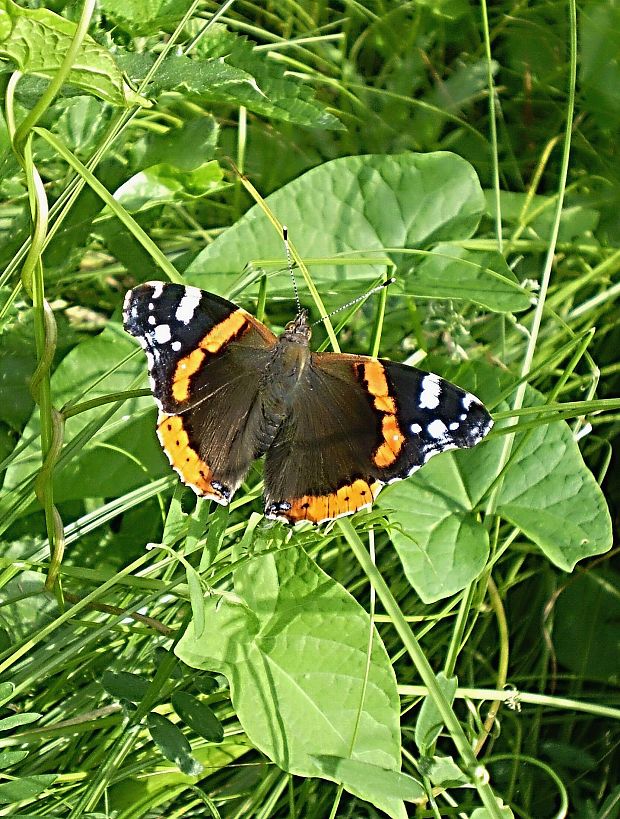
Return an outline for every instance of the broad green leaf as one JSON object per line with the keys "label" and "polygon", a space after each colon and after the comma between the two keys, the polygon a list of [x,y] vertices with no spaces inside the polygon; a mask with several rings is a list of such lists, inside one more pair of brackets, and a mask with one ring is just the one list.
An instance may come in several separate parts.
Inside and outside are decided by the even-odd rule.
{"label": "broad green leaf", "polygon": [[[579,560],[608,550],[612,544],[611,520],[603,493],[584,461],[570,428],[566,422],[554,422],[536,429],[511,459],[498,501],[498,512],[506,519],[520,528],[545,554],[557,566],[565,571],[571,571]],[[541,396],[532,390],[527,397],[527,405],[541,404]]]}
{"label": "broad green leaf", "polygon": [[618,624],[620,620],[620,575],[610,569],[600,570],[593,569],[575,578],[563,591],[556,601],[553,632],[553,641],[559,662],[578,675],[617,681],[619,661]]}
{"label": "broad green leaf", "polygon": [[[112,404],[87,411],[67,420],[64,439],[68,446],[73,446],[83,433],[88,438],[75,458],[66,460],[57,467],[55,474],[55,496],[57,500],[72,498],[116,496],[143,484],[147,478],[165,474],[166,462],[155,434],[155,410],[152,398],[146,397],[124,402],[99,429],[99,424],[111,410]],[[141,376],[141,386],[148,385],[144,358],[118,324],[110,323],[103,333],[78,345],[61,362],[52,377],[53,402],[59,407],[68,401],[90,400],[108,394],[120,393],[131,385],[136,376]],[[39,440],[35,440],[7,471],[4,486],[5,490],[14,487],[40,468]],[[40,428],[38,412],[34,412],[23,433],[25,439],[38,434]],[[100,444],[113,444],[119,451],[103,448]],[[134,350],[137,354],[120,364]],[[144,412],[148,413],[148,420],[143,419]],[[134,461],[138,458],[141,466]]]}
{"label": "broad green leaf", "polygon": [[104,689],[110,694],[117,699],[123,699],[136,703],[140,702],[146,693],[149,685],[148,680],[136,674],[128,672],[119,672],[105,671],[102,676],[101,683]]}
{"label": "broad green leaf", "polygon": [[391,803],[394,814],[406,817],[407,813],[401,807],[400,801],[426,800],[426,792],[422,784],[412,777],[397,771],[381,768],[371,764],[347,758],[323,755],[316,757],[316,761],[323,771],[325,775],[343,784],[349,790],[354,787],[360,795],[367,791],[370,795],[369,802],[374,794],[382,793],[385,805]]}
{"label": "broad green leaf", "polygon": [[[426,755],[429,749],[436,741],[444,727],[444,723],[438,708],[431,696],[427,694],[422,704],[415,728],[415,742],[421,754]],[[447,677],[443,672],[439,672],[436,676],[437,683],[449,704],[453,702],[458,682],[456,677]]]}
{"label": "broad green leaf", "polygon": [[[498,474],[503,438],[492,436],[471,450],[444,453],[433,459],[410,478],[385,489],[379,497],[378,504],[391,511],[392,541],[401,559],[407,578],[426,603],[454,594],[479,575],[488,555],[488,534],[475,515]],[[532,432],[518,434],[497,501],[497,514],[520,528],[554,564],[570,572],[579,559],[607,551],[612,543],[610,516],[602,491],[585,464],[568,425],[562,421],[543,424]],[[510,379],[500,371],[479,363],[457,381],[489,404],[495,399],[499,384],[510,384]],[[534,389],[527,389],[525,407],[541,403],[542,397]]]}
{"label": "broad green leaf", "polygon": [[101,0],[100,6],[105,15],[118,26],[134,36],[139,35],[144,36],[157,33],[161,29],[166,29],[178,23],[191,5],[192,0]]}
{"label": "broad green leaf", "polygon": [[[313,278],[326,288],[338,282],[338,289],[350,278],[358,283],[375,279],[385,268],[374,259],[390,256],[404,272],[411,268],[412,256],[397,253],[399,249],[427,249],[439,242],[470,238],[476,228],[484,209],[484,199],[477,176],[469,163],[448,151],[428,154],[372,155],[340,158],[325,163],[307,172],[268,197],[266,202],[279,220],[288,226],[290,236],[302,257],[326,259],[310,268]],[[193,284],[225,294],[231,292],[248,261],[260,259],[283,259],[282,240],[259,207],[255,205],[233,226],[200,253],[186,271]],[[284,272],[270,280],[270,287],[277,292],[289,292],[290,284]],[[364,265],[335,264],[334,256],[352,254],[368,260]],[[321,203],[312,209],[309,217],[309,203]],[[456,297],[463,298],[462,289]]]}
{"label": "broad green leaf", "polygon": [[35,775],[0,783],[0,804],[4,805],[36,798],[41,793],[47,789],[57,778],[56,774],[49,775]]}
{"label": "broad green leaf", "polygon": [[147,727],[155,743],[165,758],[176,764],[180,771],[189,776],[194,776],[202,772],[202,766],[193,755],[191,745],[180,729],[164,716],[151,711],[147,718]]}
{"label": "broad green leaf", "polygon": [[[10,59],[22,73],[51,78],[58,70],[76,31],[76,24],[45,8],[35,9],[24,8],[9,0],[0,0],[0,11],[2,15],[4,35],[0,41],[0,58]],[[87,93],[114,104],[127,107],[135,105],[150,106],[149,101],[137,94],[127,83],[109,51],[86,35],[66,82],[79,88]]]}
{"label": "broad green leaf", "polygon": [[620,68],[617,57],[620,49],[620,7],[617,3],[601,2],[591,2],[584,7],[580,15],[580,87],[584,108],[595,116],[604,129],[616,129],[620,119]]}
{"label": "broad green leaf", "polygon": [[[347,757],[391,770],[400,769],[399,702],[393,670],[378,634],[374,633],[366,687],[367,653],[370,622],[367,614],[349,594],[321,570],[299,546],[274,551],[255,552],[252,560],[234,572],[235,596],[206,599],[207,627],[199,639],[191,625],[177,646],[176,653],[189,666],[223,672],[230,681],[233,706],[251,742],[284,770],[304,776],[326,776],[314,758],[319,754]],[[379,792],[371,797],[366,791],[363,797],[395,816]],[[361,717],[357,726],[357,714],[361,704]]]}
{"label": "broad green leaf", "polygon": [[430,255],[423,257],[420,263],[414,267],[403,280],[404,291],[419,297],[436,299],[449,298],[473,301],[490,310],[500,312],[514,312],[524,310],[531,306],[531,296],[520,285],[501,254],[495,251],[469,251],[461,247],[444,243],[436,246]]}
{"label": "broad green leaf", "polygon": [[217,160],[211,160],[191,171],[181,171],[173,165],[164,163],[147,168],[135,174],[115,191],[114,196],[129,212],[143,211],[152,207],[176,201],[185,201],[213,193],[229,185],[223,182],[223,172]]}
{"label": "broad green leaf", "polygon": [[186,692],[179,691],[172,694],[172,705],[180,718],[199,735],[211,742],[217,743],[222,742],[224,735],[223,727],[209,706]]}
{"label": "broad green leaf", "polygon": [[37,721],[41,718],[41,714],[34,712],[25,712],[23,713],[19,713],[0,719],[0,732],[8,731],[21,726],[30,724]]}
{"label": "broad green leaf", "polygon": [[488,558],[489,546],[488,532],[478,520],[474,511],[475,505],[468,493],[463,476],[473,467],[470,451],[452,456],[442,455],[430,462],[417,474],[382,491],[377,503],[384,509],[394,510],[391,516],[391,538],[405,569],[405,574],[424,602],[428,603],[450,596],[463,588],[482,571]]}

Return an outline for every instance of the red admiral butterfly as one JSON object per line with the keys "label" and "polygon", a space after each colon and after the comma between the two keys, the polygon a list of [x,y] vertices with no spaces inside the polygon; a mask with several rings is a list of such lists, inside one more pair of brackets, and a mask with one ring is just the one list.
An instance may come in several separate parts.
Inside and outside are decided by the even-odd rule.
{"label": "red admiral butterfly", "polygon": [[150,281],[128,292],[124,304],[124,327],[145,348],[153,394],[160,410],[157,429],[161,444],[177,474],[199,495],[227,505],[255,460],[265,454],[265,516],[293,523],[300,520],[324,522],[370,506],[383,485],[408,477],[439,452],[477,445],[493,426],[491,416],[475,396],[433,374],[395,362],[356,355],[311,352],[309,345],[311,332],[306,310],[302,310],[278,337],[249,313],[219,296],[188,286]]}

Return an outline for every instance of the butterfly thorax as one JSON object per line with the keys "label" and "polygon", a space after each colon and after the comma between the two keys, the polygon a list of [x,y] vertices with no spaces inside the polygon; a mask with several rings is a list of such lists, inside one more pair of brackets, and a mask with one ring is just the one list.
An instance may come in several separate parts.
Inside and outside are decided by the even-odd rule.
{"label": "butterfly thorax", "polygon": [[261,453],[266,452],[273,442],[283,421],[288,417],[299,385],[302,381],[311,354],[309,345],[311,334],[306,311],[301,311],[294,321],[290,322],[278,339],[260,382],[260,405],[261,419],[258,445]]}

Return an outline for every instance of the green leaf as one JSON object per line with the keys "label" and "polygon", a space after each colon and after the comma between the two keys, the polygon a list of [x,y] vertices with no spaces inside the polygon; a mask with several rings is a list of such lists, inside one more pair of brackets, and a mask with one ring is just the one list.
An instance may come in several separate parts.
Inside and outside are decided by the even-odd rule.
{"label": "green leaf", "polygon": [[13,780],[8,782],[0,783],[0,804],[8,804],[33,799],[48,788],[57,778],[56,774],[50,775],[36,775]]}
{"label": "green leaf", "polygon": [[[321,755],[348,757],[394,771],[400,768],[399,702],[393,670],[378,634],[374,631],[367,683],[365,687],[370,622],[365,610],[337,583],[327,576],[299,546],[275,551],[255,552],[252,560],[234,572],[235,595],[206,600],[208,627],[199,639],[191,625],[175,649],[178,656],[191,667],[223,672],[230,681],[233,706],[250,741],[284,770],[304,776],[326,776],[314,757]],[[370,796],[366,790],[363,797],[387,811],[382,792]],[[365,690],[360,720],[356,730],[358,709]]]}
{"label": "green leaf", "polygon": [[136,703],[140,702],[146,694],[148,687],[149,681],[138,675],[128,672],[119,672],[105,671],[102,676],[101,681],[102,686],[110,695],[117,699],[126,700]]}
{"label": "green leaf", "polygon": [[172,128],[164,134],[147,133],[143,139],[139,141],[132,151],[133,166],[140,168],[166,163],[185,171],[192,171],[214,157],[218,142],[219,126],[215,118],[209,115],[185,121],[180,127]]}
{"label": "green leaf", "polygon": [[[421,754],[425,756],[436,741],[444,727],[443,719],[434,701],[428,693],[422,704],[415,728],[415,742]],[[458,682],[456,677],[447,678],[444,672],[439,672],[436,676],[437,683],[449,704],[453,702]]]}
{"label": "green leaf", "polygon": [[10,698],[15,687],[13,683],[7,681],[0,683],[0,702],[5,702]]}
{"label": "green leaf", "polygon": [[524,310],[531,306],[531,295],[523,290],[501,254],[495,251],[469,251],[464,248],[444,243],[436,246],[430,256],[423,257],[422,261],[404,278],[403,283],[406,292],[419,297],[438,299],[463,299],[472,301],[490,310],[500,312],[515,312]]}
{"label": "green leaf", "polygon": [[[532,196],[522,192],[500,191],[500,203],[502,222],[509,225],[519,225],[524,218],[529,231],[533,231],[535,235],[545,241],[551,232],[555,215],[556,197],[539,195]],[[566,205],[562,209],[558,240],[560,242],[570,242],[596,229],[600,219],[600,211],[581,205]],[[485,195],[488,215],[492,218],[496,219],[496,210],[495,191],[485,190]],[[526,203],[527,208],[523,214]]]}
{"label": "green leaf", "polygon": [[41,714],[34,712],[25,712],[23,713],[19,713],[0,719],[0,732],[11,730],[17,727],[30,724],[37,721],[41,718]]}
{"label": "green leaf", "polygon": [[146,36],[171,27],[178,23],[191,5],[192,0],[101,0],[100,5],[101,9],[114,24],[133,35]]}
{"label": "green leaf", "polygon": [[180,718],[199,735],[211,742],[217,743],[222,742],[224,735],[223,727],[209,706],[186,692],[179,691],[172,694],[172,705]]}
{"label": "green leaf", "polygon": [[2,751],[0,754],[0,770],[7,768],[21,761],[27,757],[29,752],[27,751]]}
{"label": "green leaf", "polygon": [[473,452],[443,454],[430,462],[411,478],[385,489],[378,498],[378,506],[392,511],[390,532],[393,544],[402,562],[407,578],[425,603],[429,603],[450,596],[463,588],[481,572],[487,561],[489,550],[488,533],[475,514],[475,502],[468,491],[467,476],[476,466],[477,460],[471,457]]}
{"label": "green leaf", "polygon": [[180,729],[169,720],[158,713],[151,712],[147,717],[147,727],[155,743],[165,758],[176,764],[181,772],[190,776],[194,776],[200,773],[203,769],[202,765],[194,758],[190,744]]}
{"label": "green leaf", "polygon": [[591,2],[583,9],[580,15],[581,32],[580,41],[580,84],[582,101],[585,109],[593,113],[601,126],[606,129],[616,129],[620,120],[620,69],[617,58],[620,48],[620,8],[616,3],[600,2]]}
{"label": "green leaf", "polygon": [[203,633],[205,626],[205,609],[204,590],[198,574],[189,564],[185,564],[186,575],[188,586],[194,626],[197,637]]}
{"label": "green leaf", "polygon": [[[480,573],[488,556],[488,534],[475,515],[497,476],[504,439],[498,436],[489,439],[473,449],[441,454],[413,476],[384,490],[377,500],[380,506],[391,511],[391,537],[409,581],[426,603],[457,593]],[[517,434],[511,459],[505,472],[497,503],[497,514],[520,528],[554,564],[566,571],[571,571],[578,559],[608,551],[612,541],[610,515],[601,489],[586,466],[568,425],[562,421],[543,424],[531,432]],[[492,404],[500,385],[510,384],[510,376],[478,363],[456,381],[488,403]],[[523,406],[539,405],[543,400],[540,394],[528,388]]]}
{"label": "green leaf", "polygon": [[[303,258],[318,257],[329,261],[311,267],[313,279],[327,288],[337,282],[340,292],[345,281],[375,280],[385,267],[374,262],[378,251],[382,258],[388,255],[405,270],[411,269],[411,255],[385,252],[385,248],[427,249],[439,242],[468,239],[476,229],[484,209],[484,199],[477,176],[469,163],[448,151],[427,154],[371,155],[340,158],[325,163],[307,172],[268,197],[266,202],[281,222],[286,223],[292,240]],[[193,284],[224,294],[230,292],[250,259],[283,259],[282,240],[259,207],[254,205],[240,220],[200,253],[185,271]],[[365,266],[337,265],[329,262],[337,254],[354,253],[370,257]],[[269,279],[275,292],[290,290],[287,272]],[[320,208],[314,208],[311,223],[308,218],[308,205],[320,201]]]}
{"label": "green leaf", "polygon": [[610,569],[600,570],[593,569],[575,578],[566,587],[557,600],[554,619],[553,640],[558,659],[564,666],[582,677],[587,674],[593,678],[608,679],[611,683],[618,678],[618,624],[620,620],[620,575]]}
{"label": "green leaf", "polygon": [[460,769],[451,756],[434,756],[429,762],[428,768],[425,772],[433,785],[444,788],[465,787],[471,787],[471,779]]}
{"label": "green leaf", "polygon": [[121,185],[114,193],[114,197],[130,212],[142,211],[159,205],[176,201],[186,201],[213,193],[227,187],[229,183],[223,183],[223,172],[217,160],[211,160],[191,171],[182,171],[170,164],[160,164],[145,169],[135,174]]}
{"label": "green leaf", "polygon": [[[163,475],[168,466],[155,435],[155,412],[152,397],[125,400],[108,420],[104,420],[112,404],[90,410],[68,419],[65,428],[65,441],[73,446],[83,433],[86,437],[78,457],[66,460],[56,468],[54,493],[57,500],[90,497],[115,497],[144,483],[147,476],[156,477]],[[62,361],[53,374],[52,387],[55,403],[60,406],[69,401],[90,400],[107,394],[122,393],[138,375],[143,379],[141,386],[148,385],[143,357],[137,355],[122,361],[137,348],[117,324],[111,322],[103,333],[76,346]],[[7,471],[4,486],[5,491],[16,486],[40,469],[40,444],[36,439],[23,453],[18,462],[11,465]],[[38,435],[40,427],[38,412],[34,413],[23,432],[24,439]],[[102,449],[101,443],[112,444],[121,451]],[[136,441],[140,441],[140,449],[136,452]],[[139,458],[141,466],[134,461]]]}
{"label": "green leaf", "polygon": [[[50,78],[58,71],[76,31],[76,24],[47,9],[25,9],[10,0],[0,0],[3,28],[0,32],[0,57],[8,58],[24,73]],[[66,82],[106,101],[126,107],[135,105],[150,106],[149,101],[139,95],[128,85],[110,53],[87,35],[84,40],[75,60],[75,66],[68,75]]]}
{"label": "green leaf", "polygon": [[382,793],[385,805],[391,805],[393,811],[390,815],[407,817],[407,813],[403,810],[402,801],[426,800],[426,792],[422,784],[409,775],[379,767],[368,763],[346,758],[324,755],[315,758],[324,775],[341,783],[349,790],[353,788],[361,794],[368,792],[370,802],[373,795]]}
{"label": "green leaf", "polygon": [[[313,90],[298,79],[284,74],[284,69],[263,53],[254,50],[254,44],[220,26],[215,26],[201,40],[194,56],[170,55],[163,61],[149,87],[149,94],[156,95],[170,91],[178,91],[197,95],[202,99],[234,106],[243,105],[250,111],[265,117],[315,128],[341,130],[343,126],[335,116],[324,110],[323,106],[313,99]],[[120,65],[134,80],[142,80],[155,60],[151,55],[127,53],[119,58]]]}
{"label": "green leaf", "polygon": [[[486,807],[475,809],[470,815],[470,819],[493,819]],[[514,814],[509,806],[504,806],[502,800],[497,799],[499,809],[502,819],[514,819]]]}

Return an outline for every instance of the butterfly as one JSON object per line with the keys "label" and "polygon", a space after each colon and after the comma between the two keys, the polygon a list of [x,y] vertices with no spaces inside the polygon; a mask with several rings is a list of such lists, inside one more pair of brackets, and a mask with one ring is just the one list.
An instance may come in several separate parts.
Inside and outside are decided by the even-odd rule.
{"label": "butterfly", "polygon": [[159,409],[156,432],[173,469],[199,496],[228,505],[255,460],[264,455],[265,517],[293,523],[304,520],[320,523],[370,507],[383,486],[408,477],[438,453],[477,445],[493,426],[490,415],[478,398],[436,375],[400,363],[358,355],[310,351],[311,331],[307,311],[302,308],[279,336],[246,311],[223,298],[194,287],[150,281],[127,292],[122,316],[125,330],[137,339],[146,352],[151,389]]}

